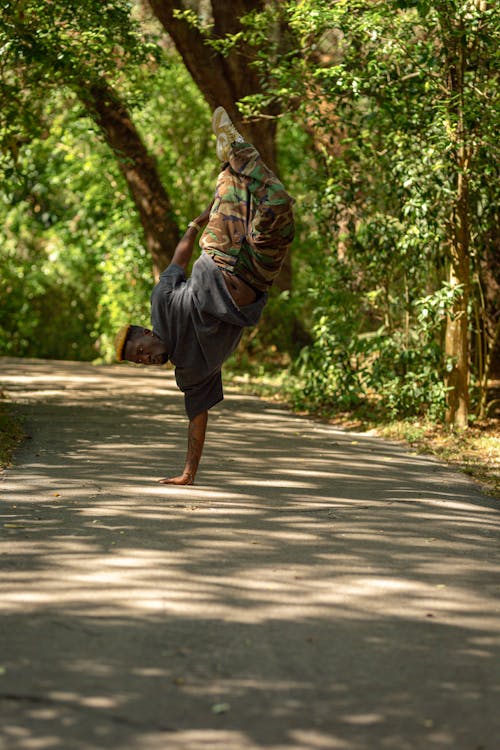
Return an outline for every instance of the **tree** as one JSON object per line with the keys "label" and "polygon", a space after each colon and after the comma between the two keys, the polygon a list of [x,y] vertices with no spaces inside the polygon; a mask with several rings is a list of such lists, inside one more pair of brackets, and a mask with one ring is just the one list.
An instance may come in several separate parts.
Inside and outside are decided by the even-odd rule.
{"label": "tree", "polygon": [[[24,0],[20,3],[9,2],[3,12],[0,31],[7,54],[2,70],[2,101],[6,103],[4,111],[3,140],[14,155],[20,144],[30,137],[44,91],[60,86],[73,90],[84,106],[87,113],[98,125],[116,157],[140,217],[147,247],[151,255],[156,276],[168,264],[179,237],[179,231],[168,195],[162,184],[155,159],[147,150],[123,98],[114,87],[112,81],[126,83],[125,75],[130,66],[152,61],[151,49],[142,44],[137,30],[130,19],[128,4],[120,0],[109,0],[105,3],[88,0],[83,3],[63,2],[43,3],[39,0]],[[22,101],[21,115],[26,123],[23,137],[19,136],[19,117],[13,106],[12,101]],[[33,102],[29,99],[28,92],[37,92]]]}
{"label": "tree", "polygon": [[179,230],[169,197],[162,183],[155,159],[147,149],[133,121],[127,108],[119,96],[104,79],[89,82],[80,80],[81,84],[75,86],[79,98],[83,102],[88,113],[101,129],[108,143],[115,154],[121,171],[124,176],[139,214],[144,233],[146,246],[152,257],[154,273],[157,278],[170,261],[180,236]]}
{"label": "tree", "polygon": [[[471,234],[474,221],[475,198],[473,192],[478,173],[485,165],[481,158],[481,151],[490,151],[496,137],[495,119],[492,115],[492,105],[498,104],[498,95],[494,95],[491,62],[493,58],[494,28],[499,31],[499,16],[481,0],[452,1],[434,3],[442,65],[443,100],[446,108],[445,126],[449,134],[449,157],[452,167],[452,192],[447,223],[447,233],[450,259],[449,282],[452,287],[461,289],[447,318],[445,350],[451,364],[447,378],[449,391],[447,421],[458,428],[467,427],[469,410],[470,357],[469,353],[470,327],[469,309],[472,290],[472,257]],[[423,11],[427,13],[429,9],[424,6]]]}
{"label": "tree", "polygon": [[[0,162],[0,220],[2,227],[0,244],[0,350],[11,355],[85,359],[112,358],[115,332],[126,320],[148,321],[151,285],[151,258],[145,247],[141,224],[131,201],[115,155],[100,135],[98,126],[82,113],[82,106],[76,96],[62,88],[45,97],[40,113],[43,126],[38,136],[34,133],[20,149],[14,166]],[[141,82],[141,103],[136,112],[137,124],[147,136],[148,148],[157,155],[162,181],[175,198],[174,208],[180,224],[184,225],[210,194],[214,174],[208,111],[178,56],[174,54],[170,61]],[[193,122],[178,117],[179,108],[171,112],[165,108],[165,92],[182,90],[185,110],[196,115]]]}
{"label": "tree", "polygon": [[[447,391],[447,421],[458,428],[467,425],[471,327],[470,303],[477,290],[472,281],[485,258],[498,199],[498,181],[482,179],[496,161],[496,136],[499,124],[496,39],[499,31],[499,11],[492,5],[471,0],[451,0],[441,3],[380,2],[328,3],[316,0],[287,4],[288,21],[300,40],[301,54],[292,67],[287,59],[277,74],[276,94],[296,106],[297,116],[308,121],[327,171],[320,212],[331,227],[336,249],[350,265],[358,294],[359,315],[367,316],[361,334],[373,334],[373,324],[382,323],[367,361],[383,363],[388,341],[400,339],[392,354],[401,389],[417,379],[418,368],[429,375],[437,363],[429,358],[429,318],[438,315],[433,330],[441,345],[440,369]],[[430,381],[415,394],[425,404]],[[335,330],[335,308],[331,308],[332,326]],[[366,371],[359,384],[369,380]]]}
{"label": "tree", "polygon": [[249,14],[264,9],[265,0],[238,0],[228,3],[224,0],[211,0],[209,10],[206,3],[197,2],[198,14],[190,10],[190,5],[182,0],[148,0],[151,9],[165,30],[173,40],[186,66],[212,110],[217,106],[224,106],[239,128],[252,142],[257,143],[264,160],[272,169],[277,170],[275,144],[277,107],[266,108],[260,118],[250,121],[243,121],[236,103],[247,96],[262,91],[262,82],[254,65],[259,50],[244,41],[243,33],[245,28],[243,19]]}
{"label": "tree", "polygon": [[[280,112],[279,100],[275,99],[264,105],[257,117],[242,119],[238,103],[246,98],[262,93],[266,84],[261,75],[258,63],[264,50],[270,51],[269,36],[247,34],[247,25],[252,17],[263,12],[268,4],[265,0],[213,0],[209,2],[196,1],[197,14],[191,8],[192,4],[179,0],[147,0],[151,9],[165,30],[172,39],[187,68],[212,110],[219,105],[224,106],[244,136],[257,145],[264,161],[277,173],[276,142],[277,117]],[[270,15],[271,22],[266,15],[266,33],[272,37],[277,48],[282,51],[289,43],[287,25],[279,22],[277,15]],[[277,282],[278,289],[289,289],[292,281],[291,259],[289,255],[285,262]]]}

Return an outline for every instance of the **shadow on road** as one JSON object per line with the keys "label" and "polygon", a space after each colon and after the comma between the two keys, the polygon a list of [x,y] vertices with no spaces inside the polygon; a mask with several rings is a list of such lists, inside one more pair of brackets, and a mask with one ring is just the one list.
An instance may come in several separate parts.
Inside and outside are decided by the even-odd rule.
{"label": "shadow on road", "polygon": [[473,484],[433,461],[405,453],[401,447],[299,418],[270,404],[229,393],[224,405],[213,411],[198,485],[189,489],[161,486],[155,480],[183,468],[186,419],[170,373],[125,367],[94,368],[88,364],[0,361],[1,386],[19,401],[31,437],[20,451],[15,468],[0,481],[2,500],[0,666],[0,747],[7,750],[116,748],[331,749],[357,750],[438,748],[494,750],[500,730],[497,708],[500,699],[499,516],[496,501],[481,495]]}

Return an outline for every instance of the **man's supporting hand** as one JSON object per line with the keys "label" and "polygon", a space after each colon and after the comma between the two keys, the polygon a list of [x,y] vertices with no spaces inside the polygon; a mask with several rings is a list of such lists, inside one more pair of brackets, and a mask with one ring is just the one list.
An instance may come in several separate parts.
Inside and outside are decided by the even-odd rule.
{"label": "man's supporting hand", "polygon": [[187,485],[192,485],[194,481],[202,453],[204,444],[208,417],[208,411],[204,411],[197,415],[189,421],[188,432],[188,442],[186,462],[183,474],[175,477],[162,479],[160,483],[164,484]]}
{"label": "man's supporting hand", "polygon": [[170,478],[167,478],[159,480],[159,483],[163,484],[184,485],[190,485],[194,483],[194,480],[191,474],[183,474],[178,476]]}

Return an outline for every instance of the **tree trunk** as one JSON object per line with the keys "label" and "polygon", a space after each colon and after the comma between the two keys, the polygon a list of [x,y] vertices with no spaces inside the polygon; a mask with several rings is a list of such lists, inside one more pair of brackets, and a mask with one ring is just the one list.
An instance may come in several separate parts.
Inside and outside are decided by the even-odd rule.
{"label": "tree trunk", "polygon": [[445,380],[448,388],[446,422],[459,429],[464,429],[468,426],[469,404],[469,316],[468,307],[471,291],[470,250],[470,217],[469,178],[472,150],[468,143],[468,134],[465,123],[464,111],[465,105],[465,75],[467,67],[467,38],[463,18],[451,18],[446,4],[440,4],[440,15],[443,48],[446,55],[446,64],[448,99],[448,127],[453,136],[452,158],[455,181],[455,196],[451,209],[451,216],[447,226],[451,261],[449,279],[452,287],[461,286],[461,291],[457,296],[446,322],[445,351],[449,368]]}
{"label": "tree trunk", "polygon": [[[276,116],[279,112],[278,104],[268,108],[264,116],[254,120],[242,120],[236,104],[242,97],[262,91],[262,83],[257,72],[251,65],[257,51],[251,47],[234,46],[226,56],[215,50],[210,44],[210,39],[219,40],[242,31],[241,18],[252,11],[261,10],[265,5],[265,0],[211,0],[213,26],[209,39],[185,18],[175,16],[173,12],[187,10],[182,0],[147,0],[154,14],[173,41],[189,72],[211,109],[221,106],[225,108],[242,135],[257,148],[265,162],[273,171],[277,173],[276,148]],[[292,284],[292,266],[289,254],[275,283],[279,290],[289,290]]]}
{"label": "tree trunk", "polygon": [[[226,56],[215,50],[197,27],[192,25],[184,18],[175,17],[174,11],[186,10],[183,0],[147,0],[154,14],[173,41],[189,72],[211,109],[220,106],[224,107],[244,136],[257,147],[267,165],[276,172],[276,151],[275,146],[276,124],[274,117],[250,121],[243,121],[235,103],[245,96],[259,92],[263,89],[258,76],[251,64],[255,57],[255,51],[251,48],[242,49],[238,47],[233,48]],[[264,5],[263,0],[211,0],[214,24],[211,38],[220,39],[242,31],[240,18],[253,10],[260,10]],[[267,113],[275,116],[277,111]]]}
{"label": "tree trunk", "polygon": [[457,179],[457,195],[449,226],[451,233],[451,259],[449,280],[452,287],[461,286],[461,292],[457,294],[455,301],[446,322],[445,345],[445,353],[450,368],[446,376],[446,385],[448,389],[446,422],[459,429],[465,429],[468,425],[469,403],[469,316],[468,307],[471,289],[469,248],[470,240],[468,188],[468,181],[465,173],[468,167],[461,148],[462,157]]}
{"label": "tree trunk", "polygon": [[154,275],[156,279],[170,262],[180,235],[169,198],[161,182],[155,161],[146,148],[125,106],[114,91],[104,80],[89,85],[82,84],[77,91],[89,114],[100,127],[108,143],[115,153],[121,171],[124,176],[138,212],[143,229],[146,246],[152,258]]}
{"label": "tree trunk", "polygon": [[465,429],[468,424],[469,402],[469,337],[468,302],[469,298],[468,277],[468,259],[463,256],[462,263],[451,264],[449,279],[451,285],[455,287],[462,283],[463,288],[447,318],[445,340],[445,354],[450,363],[450,369],[446,377],[446,385],[449,389],[447,400],[446,422],[459,429]]}

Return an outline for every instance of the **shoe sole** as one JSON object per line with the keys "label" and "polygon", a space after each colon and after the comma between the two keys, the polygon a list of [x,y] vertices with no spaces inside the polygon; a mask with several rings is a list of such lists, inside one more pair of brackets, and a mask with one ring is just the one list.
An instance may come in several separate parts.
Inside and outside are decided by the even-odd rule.
{"label": "shoe sole", "polygon": [[215,109],[212,118],[212,129],[216,136],[218,136],[221,129],[223,129],[229,125],[230,127],[234,128],[233,124],[224,108],[220,106]]}

